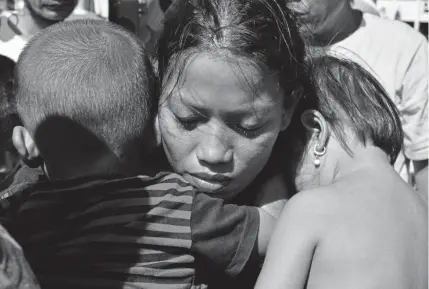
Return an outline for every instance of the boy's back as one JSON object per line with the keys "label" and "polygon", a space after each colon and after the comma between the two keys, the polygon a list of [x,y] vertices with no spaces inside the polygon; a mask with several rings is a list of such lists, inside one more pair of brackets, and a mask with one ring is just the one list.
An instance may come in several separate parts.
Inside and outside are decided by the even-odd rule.
{"label": "boy's back", "polygon": [[312,199],[311,203],[317,206],[307,208],[317,225],[324,228],[323,232],[318,238],[318,244],[314,253],[311,270],[308,281],[308,288],[416,288],[427,288],[427,258],[428,254],[427,233],[427,204],[390,169],[387,173],[375,168],[356,173],[328,187],[317,189],[302,197]]}
{"label": "boy's back", "polygon": [[109,176],[88,177],[70,180],[38,182],[24,189],[25,200],[5,225],[24,249],[27,258],[43,288],[188,288],[209,282],[209,280],[195,280],[200,268],[203,272],[211,265],[231,276],[238,275],[253,255],[258,233],[259,219],[258,209],[231,205],[223,206],[223,201],[198,193],[177,174],[162,173],[153,178],[145,177],[128,177],[124,178]]}

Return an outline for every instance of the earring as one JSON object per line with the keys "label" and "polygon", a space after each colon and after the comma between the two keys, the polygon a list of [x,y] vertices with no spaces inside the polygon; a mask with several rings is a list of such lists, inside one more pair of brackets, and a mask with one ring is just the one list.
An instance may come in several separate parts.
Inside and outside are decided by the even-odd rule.
{"label": "earring", "polygon": [[323,156],[326,152],[326,147],[324,146],[321,152],[320,150],[319,152],[318,148],[319,144],[316,144],[314,148],[313,153],[315,157],[314,164],[317,169],[319,167],[321,163],[319,157]]}

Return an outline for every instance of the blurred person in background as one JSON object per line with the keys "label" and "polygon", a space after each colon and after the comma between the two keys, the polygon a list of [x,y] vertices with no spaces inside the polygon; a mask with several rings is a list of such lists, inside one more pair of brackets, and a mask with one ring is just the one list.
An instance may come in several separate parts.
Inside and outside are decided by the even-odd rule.
{"label": "blurred person in background", "polygon": [[102,19],[102,18],[92,11],[91,12],[88,6],[89,6],[89,1],[87,0],[78,0],[75,8],[72,13],[66,19],[66,21],[78,19]]}
{"label": "blurred person in background", "polygon": [[364,13],[369,13],[375,15],[380,16],[381,14],[378,8],[373,0],[355,0],[353,4],[353,8],[357,10],[361,11]]}
{"label": "blurred person in background", "polygon": [[354,9],[355,4],[353,0],[304,0],[300,1],[291,1],[290,7],[296,11],[302,23],[302,34],[309,46],[312,53],[316,54],[322,51],[353,60],[362,65],[373,74],[380,81],[400,112],[404,133],[403,149],[395,164],[395,168],[405,181],[414,186],[423,198],[427,200],[428,196],[428,151],[429,140],[428,123],[428,44],[426,38],[405,23],[386,19]]}
{"label": "blurred person in background", "polygon": [[4,56],[0,56],[0,134],[0,183],[8,175],[19,162],[19,156],[12,143],[12,135],[13,127],[19,124],[19,120],[13,100],[13,81],[15,62],[12,60]]}
{"label": "blurred person in background", "polygon": [[8,10],[0,12],[0,54],[8,57],[16,62],[22,50],[29,39],[41,30],[51,25],[64,20],[85,19],[95,19],[100,18],[94,13],[90,11],[86,8],[87,4],[87,0],[14,0],[13,10]]}

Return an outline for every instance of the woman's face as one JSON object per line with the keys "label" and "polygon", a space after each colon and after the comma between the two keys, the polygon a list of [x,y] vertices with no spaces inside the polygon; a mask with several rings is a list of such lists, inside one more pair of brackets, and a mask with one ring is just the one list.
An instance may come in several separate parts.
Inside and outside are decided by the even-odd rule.
{"label": "woman's face", "polygon": [[161,99],[158,118],[163,147],[170,163],[175,171],[181,174],[194,186],[205,192],[221,198],[227,199],[237,195],[252,182],[268,161],[279,132],[287,127],[289,118],[283,107],[283,95],[275,76],[264,73],[262,69],[244,60],[221,57],[212,57],[208,54],[199,53],[190,58],[180,73],[174,71],[165,85]]}

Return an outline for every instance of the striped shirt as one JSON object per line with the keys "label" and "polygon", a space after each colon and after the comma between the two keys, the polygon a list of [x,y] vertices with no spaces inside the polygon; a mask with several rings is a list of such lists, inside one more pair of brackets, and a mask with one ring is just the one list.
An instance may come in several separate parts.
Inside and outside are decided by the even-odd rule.
{"label": "striped shirt", "polygon": [[25,200],[5,225],[23,248],[27,258],[38,278],[42,288],[164,288],[205,288],[210,281],[206,278],[209,267],[223,271],[232,276],[239,274],[254,252],[259,226],[259,215],[256,208],[225,204],[220,200],[198,192],[177,174],[162,173],[155,177],[107,178],[89,178],[72,180],[39,182],[25,188]]}

